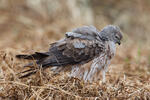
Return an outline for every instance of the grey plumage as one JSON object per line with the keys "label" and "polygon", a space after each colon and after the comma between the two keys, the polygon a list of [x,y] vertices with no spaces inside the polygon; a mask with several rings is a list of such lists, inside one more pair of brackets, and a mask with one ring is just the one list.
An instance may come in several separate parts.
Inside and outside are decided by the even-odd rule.
{"label": "grey plumage", "polygon": [[[122,39],[122,35],[120,31],[119,27],[111,25],[107,25],[102,31],[98,31],[94,26],[85,26],[77,28],[72,30],[72,32],[66,32],[66,37],[52,44],[48,52],[42,53],[36,52],[35,54],[27,55],[18,55],[15,57],[22,59],[30,59],[36,60],[36,62],[39,67],[42,66],[43,69],[50,67],[56,67],[55,71],[60,68],[63,72],[65,68],[70,68],[71,73],[70,74],[71,76],[81,78],[86,81],[91,81],[95,79],[96,81],[99,77],[98,76],[101,71],[103,72],[103,81],[105,81],[105,74],[108,64],[109,66],[110,61],[115,54],[115,45],[116,43],[120,44],[120,40]],[[93,61],[90,67],[84,66],[84,65],[92,60],[94,60]],[[30,75],[36,72],[35,69],[32,73],[32,71],[21,77],[25,77]],[[33,65],[35,64],[31,63],[27,65],[25,66],[35,66]],[[29,71],[24,71],[27,72]]]}

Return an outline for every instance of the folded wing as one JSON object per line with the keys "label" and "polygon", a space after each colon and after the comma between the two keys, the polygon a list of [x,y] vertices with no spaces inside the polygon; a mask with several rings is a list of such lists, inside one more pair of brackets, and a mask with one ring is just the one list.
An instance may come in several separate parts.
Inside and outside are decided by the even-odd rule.
{"label": "folded wing", "polygon": [[[36,60],[37,65],[42,67],[45,68],[53,66],[63,67],[68,65],[83,64],[88,62],[92,60],[100,54],[105,50],[105,46],[104,45],[101,41],[97,39],[98,35],[97,34],[98,32],[95,27],[91,26],[87,26],[83,27],[74,29],[72,32],[67,32],[66,34],[66,38],[63,39],[56,42],[52,44],[48,52],[44,53],[38,53],[40,52],[30,55],[18,55],[16,56],[17,58],[30,59]],[[32,62],[31,64],[30,62],[29,66],[33,66]]]}

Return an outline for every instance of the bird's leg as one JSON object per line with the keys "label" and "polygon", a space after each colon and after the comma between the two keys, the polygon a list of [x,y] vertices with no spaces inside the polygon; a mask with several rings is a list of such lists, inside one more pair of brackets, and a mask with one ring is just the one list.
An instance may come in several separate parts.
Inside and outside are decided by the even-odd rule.
{"label": "bird's leg", "polygon": [[103,77],[102,82],[105,83],[106,81],[105,72],[106,74],[105,69],[103,69],[102,72],[102,79]]}

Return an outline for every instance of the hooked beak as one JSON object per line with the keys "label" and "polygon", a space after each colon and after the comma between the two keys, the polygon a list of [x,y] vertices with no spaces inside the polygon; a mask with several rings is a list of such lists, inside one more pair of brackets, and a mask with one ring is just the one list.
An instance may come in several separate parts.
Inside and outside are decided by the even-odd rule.
{"label": "hooked beak", "polygon": [[120,45],[122,43],[119,41],[117,41],[117,44]]}

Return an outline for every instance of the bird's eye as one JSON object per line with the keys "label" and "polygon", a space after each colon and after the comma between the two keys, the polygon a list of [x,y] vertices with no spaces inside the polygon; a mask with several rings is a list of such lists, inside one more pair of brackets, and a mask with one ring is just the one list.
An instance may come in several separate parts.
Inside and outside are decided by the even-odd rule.
{"label": "bird's eye", "polygon": [[117,35],[114,37],[117,39],[119,39],[119,36]]}

